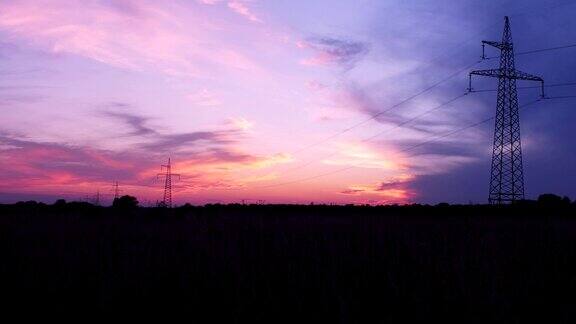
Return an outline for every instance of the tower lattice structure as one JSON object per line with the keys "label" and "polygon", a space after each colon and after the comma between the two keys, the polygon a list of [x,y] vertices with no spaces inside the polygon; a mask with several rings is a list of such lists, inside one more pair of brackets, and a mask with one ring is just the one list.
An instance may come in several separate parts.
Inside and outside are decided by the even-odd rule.
{"label": "tower lattice structure", "polygon": [[172,177],[180,177],[180,175],[172,173],[171,164],[171,160],[169,157],[167,165],[161,165],[161,169],[166,171],[157,175],[159,177],[164,177],[165,181],[164,188],[164,192],[163,199],[161,203],[161,206],[171,208],[172,206]]}
{"label": "tower lattice structure", "polygon": [[502,42],[488,41],[482,41],[483,51],[482,58],[485,58],[484,49],[486,44],[500,50],[500,65],[499,69],[477,70],[470,72],[469,90],[472,91],[472,75],[484,76],[498,78],[498,87],[492,159],[489,193],[489,203],[494,204],[509,203],[524,199],[524,178],[521,143],[519,109],[516,80],[540,81],[542,88],[542,96],[544,96],[544,80],[540,77],[523,72],[515,69],[514,52],[509,18],[505,16],[505,22]]}
{"label": "tower lattice structure", "polygon": [[114,186],[113,184],[114,189],[113,187],[114,195],[114,200],[119,199],[120,197],[120,192],[121,190],[119,189],[119,185],[118,181],[115,181]]}

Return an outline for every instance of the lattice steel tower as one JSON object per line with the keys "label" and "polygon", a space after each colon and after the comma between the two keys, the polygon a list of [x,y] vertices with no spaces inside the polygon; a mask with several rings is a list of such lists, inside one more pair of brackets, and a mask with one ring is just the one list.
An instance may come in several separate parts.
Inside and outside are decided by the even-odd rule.
{"label": "lattice steel tower", "polygon": [[180,175],[178,174],[173,174],[171,168],[171,161],[169,157],[167,165],[161,165],[161,169],[162,171],[165,167],[165,173],[160,173],[156,176],[160,177],[164,177],[165,179],[164,193],[163,200],[161,204],[162,207],[166,207],[171,208],[172,206],[172,177],[175,176],[180,177]]}
{"label": "lattice steel tower", "polygon": [[470,72],[469,91],[472,91],[472,75],[478,75],[498,78],[498,87],[497,102],[491,171],[489,194],[489,203],[494,204],[502,204],[524,199],[524,183],[522,157],[519,112],[517,93],[516,80],[540,81],[542,86],[542,96],[544,96],[544,82],[542,78],[519,71],[515,69],[514,54],[509,18],[505,16],[505,23],[502,42],[488,41],[482,41],[483,51],[482,58],[485,58],[484,49],[486,44],[500,49],[500,69],[478,70]]}
{"label": "lattice steel tower", "polygon": [[119,185],[118,181],[115,181],[113,190],[114,192],[114,200],[119,199],[120,197],[120,192],[121,190],[119,189]]}

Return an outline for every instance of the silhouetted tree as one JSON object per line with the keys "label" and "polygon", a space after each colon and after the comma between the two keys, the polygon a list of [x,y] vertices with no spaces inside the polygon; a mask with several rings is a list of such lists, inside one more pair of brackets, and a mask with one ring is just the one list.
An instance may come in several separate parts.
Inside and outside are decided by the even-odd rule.
{"label": "silhouetted tree", "polygon": [[157,207],[162,208],[167,208],[168,206],[162,201],[157,203]]}
{"label": "silhouetted tree", "polygon": [[90,208],[95,207],[95,205],[91,203],[87,202],[75,201],[70,202],[66,203],[66,208],[73,210],[78,209],[86,209]]}
{"label": "silhouetted tree", "polygon": [[59,199],[58,200],[57,199],[53,205],[53,206],[57,207],[61,207],[65,206],[67,202],[66,201],[65,199]]}
{"label": "silhouetted tree", "polygon": [[124,208],[122,209],[134,208],[138,207],[139,202],[138,201],[136,197],[128,195],[125,195],[118,198],[115,198],[112,205],[115,208]]}
{"label": "silhouetted tree", "polygon": [[44,203],[40,203],[32,200],[28,201],[20,201],[13,205],[19,208],[30,210],[36,210],[40,209],[46,205]]}
{"label": "silhouetted tree", "polygon": [[543,194],[538,197],[538,203],[542,205],[549,206],[568,206],[570,203],[570,199],[567,197],[563,197],[563,198],[557,195],[553,194]]}

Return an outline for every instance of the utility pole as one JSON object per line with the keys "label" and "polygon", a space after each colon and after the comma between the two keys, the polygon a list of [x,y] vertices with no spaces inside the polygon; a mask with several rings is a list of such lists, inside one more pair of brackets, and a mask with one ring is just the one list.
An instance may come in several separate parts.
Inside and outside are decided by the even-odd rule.
{"label": "utility pole", "polygon": [[524,199],[524,182],[520,131],[519,108],[517,94],[516,80],[524,80],[541,82],[542,97],[544,97],[544,80],[540,77],[525,73],[515,69],[513,45],[509,19],[506,15],[502,42],[488,41],[482,41],[483,50],[482,59],[486,58],[484,53],[485,45],[491,46],[500,50],[500,65],[499,69],[477,70],[470,72],[469,79],[469,91],[472,91],[472,75],[492,77],[498,78],[498,89],[491,171],[489,193],[489,204],[504,204]]}
{"label": "utility pole", "polygon": [[180,174],[173,174],[171,170],[171,160],[169,157],[167,165],[161,165],[161,171],[165,169],[165,173],[159,173],[156,177],[164,177],[165,179],[164,194],[163,199],[160,205],[163,207],[172,208],[172,177],[176,176],[176,177],[180,178]]}

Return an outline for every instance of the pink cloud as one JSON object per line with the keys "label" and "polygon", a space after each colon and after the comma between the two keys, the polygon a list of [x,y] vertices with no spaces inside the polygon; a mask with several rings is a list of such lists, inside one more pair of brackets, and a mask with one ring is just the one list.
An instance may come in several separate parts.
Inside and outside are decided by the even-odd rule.
{"label": "pink cloud", "polygon": [[262,23],[262,20],[257,17],[249,8],[244,1],[236,0],[232,0],[234,1],[229,1],[227,5],[232,10],[238,14],[245,17],[249,20],[253,22]]}
{"label": "pink cloud", "polygon": [[306,83],[306,87],[310,90],[315,91],[319,91],[325,89],[327,86],[324,84],[320,82],[316,81],[310,81]]}
{"label": "pink cloud", "polygon": [[0,183],[0,191],[14,192],[15,187],[22,193],[32,192],[59,195],[64,192],[89,192],[118,180],[132,192],[146,198],[155,195],[159,185],[154,180],[159,166],[169,154],[173,156],[175,170],[183,175],[182,184],[174,186],[180,190],[182,199],[199,190],[241,188],[250,183],[273,180],[276,176],[270,173],[262,175],[254,174],[258,169],[263,171],[276,165],[291,161],[291,157],[285,154],[258,155],[246,153],[239,148],[241,138],[240,133],[251,127],[251,123],[242,118],[233,119],[233,124],[225,123],[226,129],[175,134],[165,134],[147,126],[148,118],[127,113],[117,114],[103,113],[101,117],[121,122],[127,127],[126,136],[139,138],[139,143],[121,151],[97,149],[86,146],[78,146],[62,143],[37,141],[0,133],[0,177],[7,180]]}
{"label": "pink cloud", "polygon": [[254,123],[250,121],[243,117],[234,117],[229,119],[229,123],[236,129],[247,132],[248,131],[249,131],[254,127]]}
{"label": "pink cloud", "polygon": [[214,5],[222,2],[225,0],[197,0],[199,3],[207,5]]}
{"label": "pink cloud", "polygon": [[333,54],[326,52],[319,52],[314,57],[302,60],[300,63],[303,65],[315,66],[322,65],[327,65],[331,63],[335,63],[338,59],[338,57]]}
{"label": "pink cloud", "polygon": [[222,100],[221,100],[211,91],[207,89],[199,89],[201,90],[191,92],[186,95],[186,99],[191,102],[195,106],[210,107],[219,106],[222,104]]}
{"label": "pink cloud", "polygon": [[400,172],[405,171],[406,167],[403,156],[396,152],[395,148],[389,147],[385,148],[377,147],[363,143],[357,142],[349,142],[337,145],[339,154],[324,160],[323,163],[330,165],[352,166],[369,169],[379,169],[387,171]]}
{"label": "pink cloud", "polygon": [[222,27],[217,25],[199,12],[173,4],[160,6],[157,2],[145,1],[130,1],[122,2],[122,6],[103,3],[71,0],[64,5],[55,1],[37,0],[23,0],[12,2],[4,2],[0,4],[0,29],[16,37],[24,40],[30,45],[57,54],[73,54],[125,69],[155,71],[177,76],[211,76],[207,65],[215,65],[233,69],[255,69],[258,65],[234,46],[226,47],[214,44],[213,35],[222,31]]}
{"label": "pink cloud", "polygon": [[[73,147],[62,144],[20,141],[18,147],[1,151],[4,158],[0,162],[0,174],[5,181],[0,185],[0,191],[14,192],[16,187],[22,192],[38,192],[56,194],[69,190],[80,192],[106,186],[116,180],[145,196],[154,195],[158,183],[153,181],[158,172],[158,165],[164,162],[162,157],[151,158],[147,155],[134,152],[122,153],[92,149],[85,147]],[[182,156],[175,158],[174,169],[183,175],[184,180],[183,184],[192,183],[195,188],[218,188],[240,187],[249,182],[271,180],[273,176],[251,177],[246,178],[234,172],[244,169],[263,169],[285,161],[284,156],[255,156],[231,152],[226,154],[208,153],[192,156]]]}
{"label": "pink cloud", "polygon": [[341,194],[346,195],[358,196],[362,198],[356,202],[358,203],[381,204],[406,204],[411,202],[417,195],[409,186],[411,181],[412,181],[416,178],[408,174],[399,174],[401,175],[391,177],[387,180],[378,183],[368,184],[352,185],[341,191],[340,192]]}
{"label": "pink cloud", "polygon": [[260,23],[264,22],[256,15],[252,11],[246,3],[253,2],[249,0],[232,0],[228,1],[224,0],[196,0],[200,3],[206,5],[215,5],[220,4],[226,2],[226,6],[232,11],[237,14],[253,22]]}

